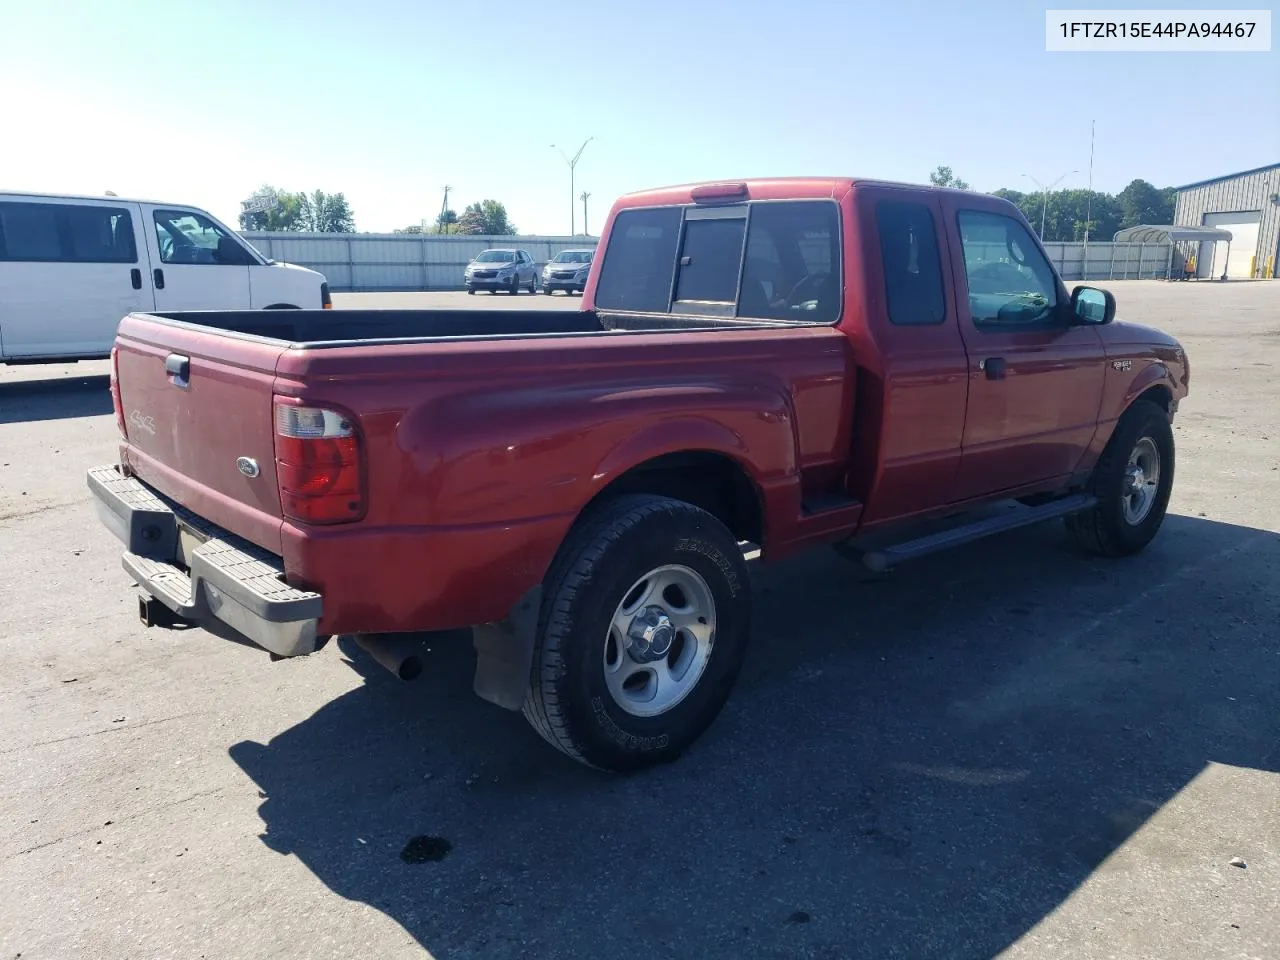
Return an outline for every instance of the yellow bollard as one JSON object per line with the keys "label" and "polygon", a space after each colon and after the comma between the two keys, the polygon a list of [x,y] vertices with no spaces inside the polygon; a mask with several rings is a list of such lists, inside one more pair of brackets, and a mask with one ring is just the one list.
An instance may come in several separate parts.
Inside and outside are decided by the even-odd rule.
{"label": "yellow bollard", "polygon": [[1257,260],[1256,254],[1251,256],[1249,274],[1250,278],[1254,278],[1257,274],[1256,272]]}
{"label": "yellow bollard", "polygon": [[1264,273],[1264,278],[1271,279],[1273,276],[1273,258],[1268,256]]}

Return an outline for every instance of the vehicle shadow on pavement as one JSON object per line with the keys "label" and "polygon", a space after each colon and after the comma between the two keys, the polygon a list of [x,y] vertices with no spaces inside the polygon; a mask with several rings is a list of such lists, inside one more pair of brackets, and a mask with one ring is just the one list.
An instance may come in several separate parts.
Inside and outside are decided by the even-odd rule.
{"label": "vehicle shadow on pavement", "polygon": [[113,409],[108,375],[69,378],[54,378],[42,380],[25,380],[0,383],[0,424],[5,424],[110,415]]}
{"label": "vehicle shadow on pavement", "polygon": [[1280,716],[1273,708],[1279,638],[1275,611],[1280,535],[1201,519],[1171,515],[1156,542],[1140,557],[1099,561],[1074,552],[1057,524],[1018,532],[875,577],[825,550],[758,573],[754,647],[731,701],[707,735],[680,762],[624,779],[581,768],[547,747],[520,717],[481,702],[470,693],[470,645],[435,636],[424,678],[404,685],[351,646],[343,649],[366,682],[266,744],[237,743],[230,755],[262,789],[263,843],[296,857],[335,893],[385,912],[435,957],[475,956],[990,957],[1007,948],[1063,903],[1129,836],[1211,762],[1274,770],[1280,757]]}

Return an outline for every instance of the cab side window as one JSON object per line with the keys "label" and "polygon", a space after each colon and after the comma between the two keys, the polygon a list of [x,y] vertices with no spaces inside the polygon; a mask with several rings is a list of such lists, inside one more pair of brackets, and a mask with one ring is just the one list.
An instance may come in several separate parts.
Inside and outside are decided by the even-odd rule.
{"label": "cab side window", "polygon": [[944,322],[946,313],[940,254],[933,214],[927,205],[918,202],[900,201],[881,201],[876,206],[875,214],[883,270],[888,318],[891,324],[901,326],[917,326],[936,325]]}
{"label": "cab side window", "polygon": [[1003,330],[1042,326],[1055,322],[1058,303],[1057,287],[1054,271],[1024,226],[1014,218],[990,212],[969,210],[958,213],[958,223],[964,258],[970,310],[975,326],[980,329]]}

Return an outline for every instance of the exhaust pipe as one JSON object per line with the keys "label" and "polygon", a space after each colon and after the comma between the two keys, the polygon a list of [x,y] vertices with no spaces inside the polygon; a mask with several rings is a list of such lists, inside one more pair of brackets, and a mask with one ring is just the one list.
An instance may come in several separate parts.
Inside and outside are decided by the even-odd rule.
{"label": "exhaust pipe", "polygon": [[355,639],[357,645],[370,655],[372,659],[402,680],[408,681],[414,679],[422,673],[423,665],[419,643],[415,642],[412,635],[388,633],[378,634],[356,634]]}

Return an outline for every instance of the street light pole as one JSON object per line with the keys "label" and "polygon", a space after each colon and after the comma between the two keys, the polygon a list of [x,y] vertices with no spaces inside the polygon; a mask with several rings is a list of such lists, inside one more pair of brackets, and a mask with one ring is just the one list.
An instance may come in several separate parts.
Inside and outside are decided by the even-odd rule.
{"label": "street light pole", "polygon": [[583,204],[584,228],[584,235],[589,237],[588,214],[588,208],[587,203],[588,199],[591,194],[585,191],[581,194],[580,198]]}
{"label": "street light pole", "polygon": [[570,168],[571,236],[575,235],[576,227],[576,200],[574,175],[576,166],[587,144],[595,138],[589,136],[582,144],[571,160],[560,147],[552,143],[551,148],[558,150]]}
{"label": "street light pole", "polygon": [[1043,194],[1042,211],[1042,217],[1040,227],[1040,239],[1044,242],[1044,237],[1047,209],[1047,203],[1049,191],[1066,177],[1079,172],[1078,170],[1072,170],[1062,175],[1050,184],[1047,188],[1042,185],[1039,180],[1025,173],[1021,175],[1031,180],[1039,186]]}

